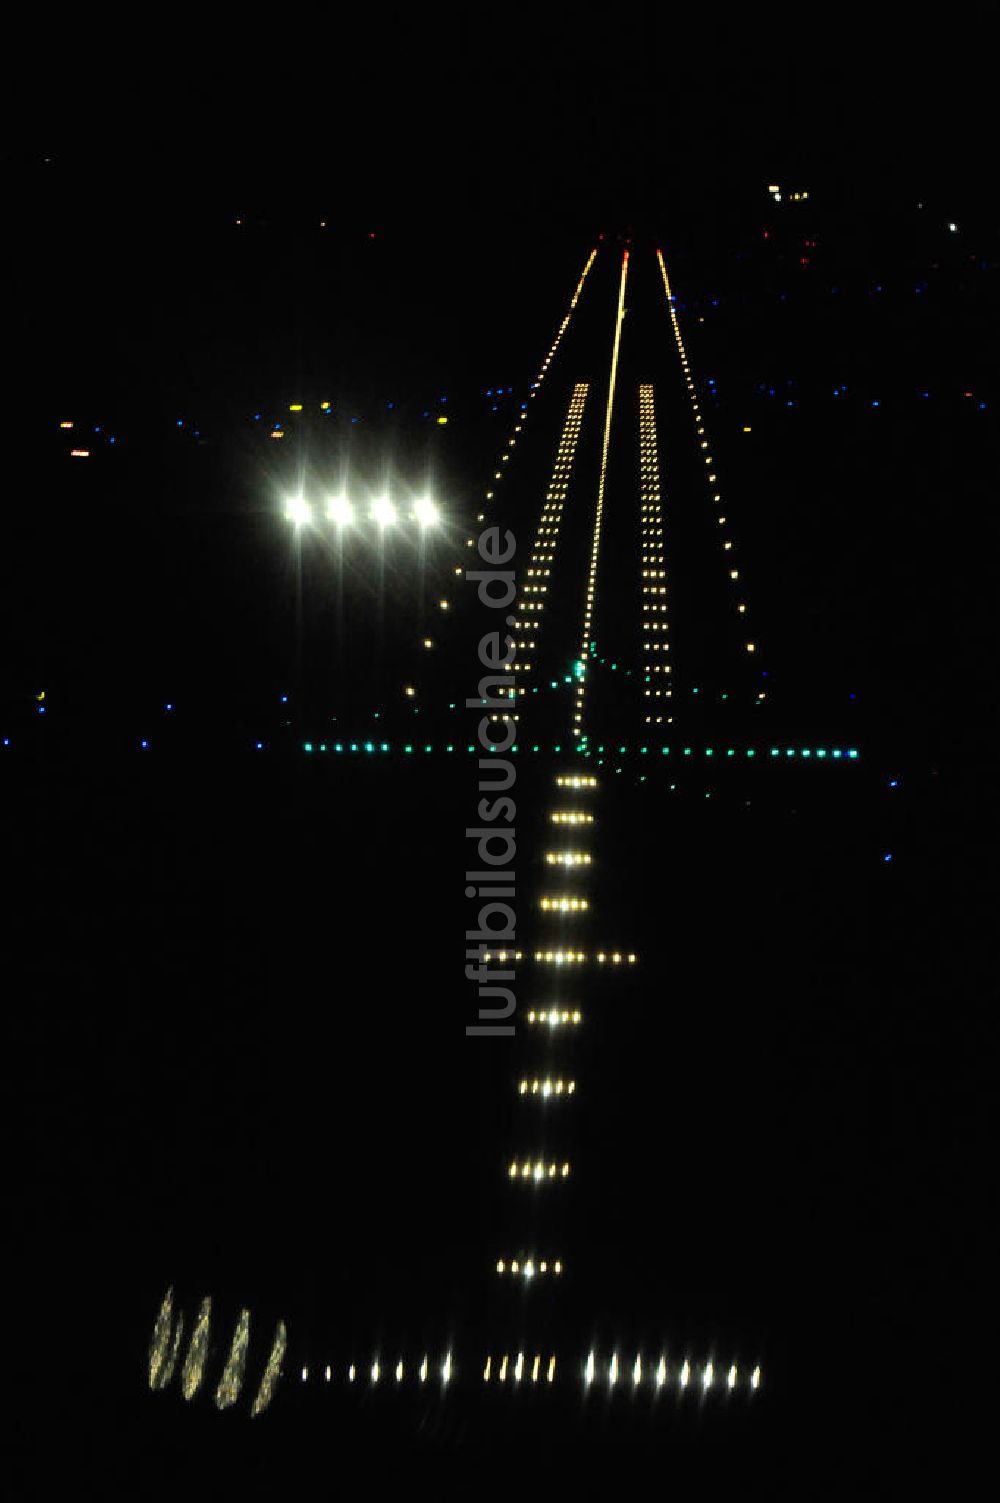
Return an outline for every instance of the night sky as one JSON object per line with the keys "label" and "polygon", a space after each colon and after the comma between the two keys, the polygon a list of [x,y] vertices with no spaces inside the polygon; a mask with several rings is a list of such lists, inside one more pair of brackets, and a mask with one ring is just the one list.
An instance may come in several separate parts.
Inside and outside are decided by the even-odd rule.
{"label": "night sky", "polygon": [[[991,843],[996,824],[995,547],[998,232],[984,6],[934,26],[852,10],[676,24],[669,13],[381,12],[374,21],[280,17],[221,39],[178,19],[148,32],[82,26],[28,47],[5,140],[8,522],[0,575],[8,1154],[16,1498],[97,1486],[116,1499],[278,1484],[295,1496],[366,1468],[374,1487],[426,1470],[487,1489],[551,1451],[574,1483],[607,1461],[619,1486],[760,1475],[775,1494],[813,1495],[829,1475],[869,1492],[935,1460],[955,1479],[985,1421],[986,1358]],[[457,574],[512,430],[520,443],[495,502],[526,563],[574,382],[590,384],[517,784],[519,946],[549,943],[535,908],[557,770],[599,774],[590,946],[638,952],[638,965],[587,979],[588,1030],[551,1063],[579,1077],[578,1100],[549,1110],[548,1143],[575,1164],[567,1196],[531,1210],[504,1179],[506,1156],[536,1147],[511,1081],[539,1064],[524,1026],[514,1041],[466,1039],[476,996],[462,976],[470,825],[479,795],[469,710],[487,616]],[[704,1365],[764,1371],[760,1394],[704,1403],[583,1396],[582,1380],[481,1403],[481,1355],[524,1345],[573,1366],[589,1350]],[[643,727],[636,522],[637,383],[654,384],[664,499],[674,720]],[[588,684],[588,757],[566,755],[620,274],[629,265]],[[148,1385],[149,1335],[168,1286],[188,1321],[213,1296],[209,1380],[195,1400]],[[432,494],[442,519],[419,543],[412,519],[384,541],[289,522],[287,500],[346,489],[361,508],[389,487],[401,507]],[[317,1386],[322,1368],[453,1348],[466,1370],[445,1401]],[[249,1309],[255,1383],[278,1319],[288,1323],[288,1355],[270,1413],[217,1412],[212,1397],[239,1310]],[[662,248],[736,552],[722,555],[654,251]],[[520,1291],[494,1274],[496,1257],[534,1245],[568,1249],[562,1285]],[[536,400],[532,387],[592,249],[599,253]],[[754,653],[725,571],[744,570]],[[519,1009],[541,994],[533,971],[518,984]]]}

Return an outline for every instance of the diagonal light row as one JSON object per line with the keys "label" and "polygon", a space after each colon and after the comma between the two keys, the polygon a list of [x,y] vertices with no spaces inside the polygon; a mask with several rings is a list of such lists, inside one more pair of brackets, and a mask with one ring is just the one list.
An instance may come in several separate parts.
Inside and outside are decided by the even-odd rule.
{"label": "diagonal light row", "polygon": [[[529,390],[528,400],[533,400],[537,395],[554,359],[562,339],[568,327],[580,297],[588,274],[597,255],[595,247],[589,255],[570,301],[569,307],[557,331],[554,339]],[[502,466],[509,462],[517,441],[527,419],[528,401],[521,405],[517,421],[505,449],[501,453],[498,462],[499,467],[492,478],[494,482],[502,480],[505,472]],[[486,492],[485,500],[490,503],[496,495],[493,488]],[[476,547],[476,538],[466,538],[466,547]],[[484,511],[476,519],[481,522],[486,520]],[[460,567],[456,567],[456,575],[465,571]]]}
{"label": "diagonal light row", "polygon": [[[535,538],[525,575],[518,594],[517,613],[512,622],[513,628],[524,635],[515,639],[516,655],[512,666],[515,672],[526,674],[532,672],[537,642],[549,587],[550,574],[555,557],[564,508],[581,429],[588,388],[587,383],[577,383],[574,388],[559,442],[552,474],[541,511]],[[516,684],[513,693],[522,696],[529,692],[525,684]],[[519,720],[516,712],[512,719]]]}
{"label": "diagonal light row", "polygon": [[[721,542],[723,552],[728,555],[727,572],[736,596],[736,612],[742,618],[741,625],[746,630],[747,606],[742,594],[741,572],[733,560],[734,541],[726,533],[726,518],[722,511],[723,502],[711,454],[695,385],[680,330],[676,309],[676,300],[671,288],[661,250],[656,250],[667,300],[668,309],[695,421],[696,434],[711,489],[712,500],[719,513],[716,519],[718,526],[722,529]],[[756,642],[745,638],[744,649],[749,655],[756,651]],[[763,699],[763,694],[759,694],[757,699]]]}
{"label": "diagonal light row", "polygon": [[[527,419],[530,401],[536,397],[549,370],[574,313],[588,275],[597,254],[596,246],[589,254],[570,300],[569,306],[556,332],[554,339],[528,392],[528,400],[521,403],[515,424],[505,447],[501,452],[497,461],[498,467],[493,476],[490,489],[486,491],[484,506],[495,499],[495,486],[507,472],[504,467],[509,463]],[[453,571],[455,576],[462,577],[465,572],[465,565],[457,564]],[[475,548],[477,540],[473,535],[465,539],[466,548]],[[482,510],[477,516],[477,522],[482,523],[486,521],[486,511]],[[438,607],[445,611],[449,609],[449,602],[441,600]],[[427,639],[423,639],[424,647],[431,645]]]}
{"label": "diagonal light row", "polygon": [[611,427],[628,268],[629,253],[626,248],[623,254],[619,293],[612,352],[593,538],[588,570],[580,649],[574,671],[576,686],[572,731],[574,737],[583,737],[583,721],[588,655],[593,647],[592,632],[596,595],[596,585]]}

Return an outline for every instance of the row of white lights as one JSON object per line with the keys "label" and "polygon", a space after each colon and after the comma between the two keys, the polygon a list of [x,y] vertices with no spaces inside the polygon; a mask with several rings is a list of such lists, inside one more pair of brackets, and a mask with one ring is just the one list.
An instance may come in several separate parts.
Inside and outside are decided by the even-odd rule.
{"label": "row of white lights", "polygon": [[[380,496],[370,503],[367,515],[382,531],[409,515],[423,528],[435,527],[441,520],[439,509],[433,501],[427,498],[417,499],[407,512],[402,512],[387,496]],[[321,515],[341,528],[350,526],[363,519],[363,514],[345,495],[327,497]],[[308,525],[313,521],[316,510],[312,502],[300,494],[288,498],[285,503],[285,517],[298,527]]]}
{"label": "row of white lights", "polygon": [[[528,1354],[521,1352],[498,1354],[487,1354],[482,1369],[482,1382],[537,1382],[555,1382],[557,1363],[556,1355]],[[663,1355],[645,1365],[642,1353],[636,1355],[630,1366],[614,1352],[606,1364],[602,1359],[600,1366],[609,1388],[630,1383],[633,1388],[645,1383],[661,1389],[671,1381],[674,1371]],[[722,1369],[709,1360],[699,1369],[685,1359],[676,1369],[676,1385],[682,1390],[694,1385],[705,1391],[716,1388],[733,1392],[741,1381],[737,1364]],[[374,1386],[385,1380],[403,1383],[411,1371],[401,1357],[395,1364],[386,1364],[376,1355],[368,1364],[349,1363],[344,1370],[344,1376],[350,1385],[367,1377]],[[588,1388],[600,1380],[598,1359],[592,1351],[583,1365],[582,1380]],[[456,1378],[452,1354],[448,1352],[436,1373],[444,1387]],[[426,1383],[432,1374],[426,1354],[414,1371],[419,1383]],[[755,1365],[746,1381],[750,1391],[758,1392],[762,1381],[761,1367]],[[334,1382],[334,1364],[327,1364],[322,1370],[325,1383]],[[300,1376],[302,1384],[309,1382],[312,1375],[308,1365],[303,1365]]]}
{"label": "row of white lights", "polygon": [[[397,1383],[403,1383],[407,1372],[403,1358],[398,1359],[394,1368],[385,1366],[377,1355],[365,1369],[372,1384],[377,1384],[391,1373]],[[448,1352],[443,1359],[437,1372],[443,1387],[452,1381],[454,1373],[452,1354]],[[420,1383],[426,1383],[430,1375],[429,1359],[425,1354],[415,1371]],[[345,1368],[345,1377],[350,1384],[359,1381],[361,1370],[357,1364],[351,1363]],[[324,1380],[328,1383],[333,1380],[334,1369],[332,1363],[324,1367]],[[301,1370],[301,1380],[304,1384],[310,1380],[310,1368],[305,1364]]]}
{"label": "row of white lights", "polygon": [[567,950],[533,951],[533,958],[537,963],[561,965],[566,964],[585,964],[593,961],[599,964],[635,964],[638,956],[634,953],[616,952],[591,952]]}
{"label": "row of white lights", "polygon": [[563,1271],[563,1263],[559,1260],[552,1261],[546,1260],[536,1261],[530,1258],[526,1260],[505,1260],[501,1258],[497,1260],[496,1271],[501,1276],[510,1275],[530,1280],[536,1276],[561,1275]]}
{"label": "row of white lights", "polygon": [[[648,699],[670,699],[673,695],[669,683],[662,685],[660,676],[670,676],[672,667],[661,659],[669,650],[667,635],[667,591],[659,467],[653,385],[643,383],[639,388],[640,466],[640,552],[643,672],[646,679],[643,696]],[[656,714],[645,714],[645,724],[672,723],[672,714],[663,715],[661,705]]]}
{"label": "row of white lights", "polygon": [[[516,631],[528,631],[529,638],[514,639],[516,650],[523,655],[514,664],[515,670],[524,673],[532,671],[533,659],[530,655],[536,648],[535,636],[541,626],[540,618],[545,602],[541,597],[548,593],[547,581],[555,558],[561,522],[581,429],[588,388],[587,383],[578,383],[573,390],[557,451],[553,471],[542,507],[532,550],[519,594],[518,614],[511,623]],[[526,686],[518,686],[513,692],[522,696],[528,692]],[[538,597],[526,601],[527,596]]]}
{"label": "row of white lights", "polygon": [[[536,964],[561,966],[566,965],[580,965],[594,963],[601,966],[634,965],[639,961],[636,952],[602,951],[590,951],[566,949],[532,951],[531,958]],[[510,951],[503,950],[493,951],[484,948],[479,957],[482,964],[518,964],[525,959],[525,952],[520,950]],[[580,863],[584,858],[577,852],[573,859]],[[561,904],[572,900],[559,900]]]}
{"label": "row of white lights", "polygon": [[[692,1378],[706,1391],[717,1384],[731,1390],[737,1386],[739,1375],[737,1364],[732,1364],[724,1374],[709,1360],[698,1373],[686,1358],[678,1369],[677,1378],[678,1386],[683,1389],[691,1384]],[[622,1380],[626,1365],[619,1361],[618,1353],[613,1353],[607,1364],[606,1376],[609,1387],[614,1387]],[[655,1386],[662,1387],[668,1382],[670,1370],[665,1357],[661,1355],[649,1375]],[[644,1368],[642,1354],[637,1354],[631,1367],[631,1386],[640,1386],[648,1370]],[[598,1380],[598,1359],[592,1351],[588,1356],[584,1371],[585,1382],[589,1386]],[[760,1367],[755,1365],[749,1377],[749,1386],[754,1392],[760,1388],[762,1374]]]}

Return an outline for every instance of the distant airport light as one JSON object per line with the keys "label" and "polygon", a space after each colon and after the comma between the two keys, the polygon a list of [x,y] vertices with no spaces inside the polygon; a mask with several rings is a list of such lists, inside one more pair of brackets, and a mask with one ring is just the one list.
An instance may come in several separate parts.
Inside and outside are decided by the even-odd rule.
{"label": "distant airport light", "polygon": [[372,504],[372,518],[383,528],[392,524],[396,519],[396,511],[391,501],[385,497],[380,497]]}
{"label": "distant airport light", "polygon": [[422,527],[427,527],[436,525],[440,519],[438,510],[433,501],[423,498],[414,503],[414,515]]}

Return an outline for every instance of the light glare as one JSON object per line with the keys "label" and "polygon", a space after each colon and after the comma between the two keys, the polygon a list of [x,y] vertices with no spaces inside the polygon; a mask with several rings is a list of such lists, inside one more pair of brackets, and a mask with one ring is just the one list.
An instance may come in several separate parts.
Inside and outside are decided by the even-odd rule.
{"label": "light glare", "polygon": [[340,526],[349,525],[353,519],[353,508],[345,496],[333,496],[328,499],[327,506],[327,518]]}
{"label": "light glare", "polygon": [[311,518],[311,508],[309,503],[301,494],[288,499],[286,503],[285,512],[286,517],[296,525],[303,525],[309,522]]}

